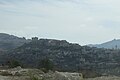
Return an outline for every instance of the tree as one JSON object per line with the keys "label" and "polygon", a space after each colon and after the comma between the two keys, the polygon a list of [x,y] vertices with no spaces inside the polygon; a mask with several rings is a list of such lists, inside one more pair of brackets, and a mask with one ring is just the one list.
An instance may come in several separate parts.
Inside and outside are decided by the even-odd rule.
{"label": "tree", "polygon": [[46,59],[41,60],[39,66],[39,68],[44,68],[46,73],[48,71],[50,70],[54,70],[53,69],[54,66],[52,60],[51,62],[48,58],[44,58]]}

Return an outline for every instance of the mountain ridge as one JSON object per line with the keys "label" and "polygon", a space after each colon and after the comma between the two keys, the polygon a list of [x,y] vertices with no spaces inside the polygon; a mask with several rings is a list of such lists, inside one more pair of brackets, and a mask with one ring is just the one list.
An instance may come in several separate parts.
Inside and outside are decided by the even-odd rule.
{"label": "mountain ridge", "polygon": [[53,62],[56,70],[69,71],[73,72],[76,71],[80,71],[84,70],[92,72],[92,71],[96,71],[97,73],[104,74],[110,74],[119,75],[120,73],[115,71],[116,70],[120,71],[119,67],[120,65],[119,63],[120,59],[119,60],[120,55],[120,53],[119,55],[120,50],[108,49],[102,49],[85,46],[81,46],[78,44],[70,43],[65,40],[61,40],[47,39],[35,39],[30,42],[23,45],[7,53],[0,56],[0,63],[4,63],[7,61],[15,59],[16,60],[20,62],[25,66],[23,67],[30,67],[35,68],[39,67],[39,62],[44,59],[47,58]]}
{"label": "mountain ridge", "polygon": [[99,44],[90,44],[86,46],[101,48],[112,49],[120,49],[120,39],[114,39],[110,41],[109,41]]}
{"label": "mountain ridge", "polygon": [[23,38],[19,37],[5,33],[0,33],[0,50],[3,51],[11,50],[16,48],[24,44],[25,43],[27,43],[31,41],[29,40],[28,40],[23,37],[21,37]]}
{"label": "mountain ridge", "polygon": [[113,49],[97,48],[96,47],[82,46],[78,44],[74,43],[69,43],[69,42],[65,40],[47,39],[38,39],[37,37],[33,37],[31,41],[23,44],[23,45],[17,47],[13,49],[8,50],[6,53],[1,53],[0,56],[0,64],[3,65],[1,64],[7,65],[5,64],[11,60],[16,60],[21,63],[22,63],[23,66],[27,68],[36,68],[40,67],[39,62],[47,58],[54,64],[56,70],[61,71],[76,72],[84,70],[88,72],[92,72],[94,71],[100,74],[115,75],[120,75],[120,67],[119,69],[120,63],[120,51],[118,48],[117,50]]}

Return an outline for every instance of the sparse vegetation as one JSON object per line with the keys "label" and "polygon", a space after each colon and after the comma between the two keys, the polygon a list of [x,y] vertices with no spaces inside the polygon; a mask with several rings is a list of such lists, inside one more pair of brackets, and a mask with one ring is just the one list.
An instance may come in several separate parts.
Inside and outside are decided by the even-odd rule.
{"label": "sparse vegetation", "polygon": [[54,66],[52,62],[52,60],[51,62],[48,58],[44,58],[46,59],[41,60],[39,64],[39,68],[44,72],[46,73],[50,70],[53,70]]}
{"label": "sparse vegetation", "polygon": [[0,75],[5,76],[12,76],[12,74],[7,71],[2,71],[1,73],[0,71]]}
{"label": "sparse vegetation", "polygon": [[38,78],[38,77],[33,76],[29,79],[34,80],[41,80],[39,79]]}
{"label": "sparse vegetation", "polygon": [[83,78],[91,78],[100,77],[101,75],[93,70],[82,70],[81,72],[83,76]]}
{"label": "sparse vegetation", "polygon": [[9,67],[10,68],[14,68],[20,66],[22,66],[19,61],[15,60],[10,60],[12,61],[8,61],[7,64]]}
{"label": "sparse vegetation", "polygon": [[[28,75],[30,78],[30,80],[44,80],[43,77],[39,78],[38,77],[39,75],[33,73],[35,72],[28,71]],[[36,77],[36,75],[37,75],[37,76]]]}

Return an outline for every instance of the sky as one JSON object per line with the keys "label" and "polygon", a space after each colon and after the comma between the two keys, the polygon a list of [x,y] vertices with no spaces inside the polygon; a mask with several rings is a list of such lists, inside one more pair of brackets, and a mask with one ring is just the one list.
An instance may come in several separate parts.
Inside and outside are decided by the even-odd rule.
{"label": "sky", "polygon": [[0,33],[6,33],[22,37],[30,38],[34,36],[41,38],[55,39],[66,40],[70,42],[77,43],[81,45],[92,44],[96,44],[111,40],[115,38],[119,39],[120,37],[120,0],[0,0]]}

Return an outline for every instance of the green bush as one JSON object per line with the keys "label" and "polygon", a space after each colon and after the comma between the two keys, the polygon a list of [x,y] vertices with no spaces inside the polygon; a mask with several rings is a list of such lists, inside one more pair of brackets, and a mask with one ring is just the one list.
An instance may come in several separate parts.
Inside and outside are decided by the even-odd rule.
{"label": "green bush", "polygon": [[8,61],[7,63],[9,67],[10,68],[14,68],[20,66],[22,67],[22,65],[20,64],[21,63],[16,60],[10,60],[12,61]]}
{"label": "green bush", "polygon": [[41,60],[39,64],[39,67],[37,68],[39,68],[44,72],[46,73],[47,72],[50,70],[53,70],[54,66],[52,61],[51,61],[47,58],[42,60]]}

